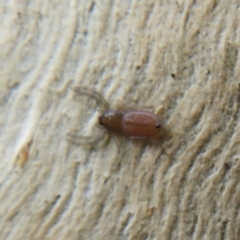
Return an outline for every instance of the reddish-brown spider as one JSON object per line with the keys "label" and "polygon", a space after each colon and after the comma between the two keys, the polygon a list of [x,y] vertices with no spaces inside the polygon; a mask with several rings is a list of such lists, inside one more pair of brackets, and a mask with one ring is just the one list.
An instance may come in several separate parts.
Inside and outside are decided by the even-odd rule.
{"label": "reddish-brown spider", "polygon": [[[75,87],[75,93],[79,95],[86,95],[96,100],[98,106],[100,110],[101,114],[99,117],[99,124],[105,128],[108,132],[114,135],[123,135],[130,138],[146,139],[155,140],[164,132],[163,126],[163,122],[153,113],[148,111],[138,109],[134,110],[120,111],[111,109],[107,101],[103,97],[102,95],[97,92],[84,87]],[[92,138],[78,135],[74,132],[68,134],[69,139],[78,144],[82,144],[82,142],[86,144],[93,144],[103,137],[102,134],[100,137]]]}

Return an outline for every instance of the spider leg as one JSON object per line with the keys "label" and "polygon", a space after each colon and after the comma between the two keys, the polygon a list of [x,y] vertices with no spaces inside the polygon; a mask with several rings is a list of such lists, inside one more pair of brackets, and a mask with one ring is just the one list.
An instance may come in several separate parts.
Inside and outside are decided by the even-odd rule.
{"label": "spider leg", "polygon": [[110,108],[108,103],[101,94],[95,91],[89,89],[85,87],[76,87],[74,88],[75,94],[80,95],[85,95],[91,98],[95,98],[94,99],[96,102],[99,108],[102,113],[106,112]]}
{"label": "spider leg", "polygon": [[105,134],[102,134],[96,137],[93,137],[80,135],[75,132],[71,132],[67,134],[67,141],[76,145],[95,145],[103,138]]}

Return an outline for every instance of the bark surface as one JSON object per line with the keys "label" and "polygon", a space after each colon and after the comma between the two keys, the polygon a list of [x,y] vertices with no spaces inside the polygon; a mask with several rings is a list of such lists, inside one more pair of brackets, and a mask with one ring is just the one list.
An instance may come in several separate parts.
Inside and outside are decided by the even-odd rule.
{"label": "bark surface", "polygon": [[[148,239],[175,240],[200,239],[223,240],[240,239],[240,146],[239,106],[240,100],[239,86],[240,66],[240,4],[238,0],[206,1],[106,1],[67,0],[51,1],[4,1],[0,5],[1,28],[0,33],[0,183],[0,240],[33,240],[124,239],[139,240]],[[96,104],[92,99],[82,96],[74,96],[73,87],[84,86],[102,93],[112,108],[139,108],[152,107],[164,121],[171,137],[156,145],[147,144],[123,138],[118,139],[119,150],[112,138],[104,144],[100,143],[93,147],[84,145],[78,146],[66,140],[66,133],[74,131],[86,136],[99,136],[103,130],[96,127],[98,114]]]}

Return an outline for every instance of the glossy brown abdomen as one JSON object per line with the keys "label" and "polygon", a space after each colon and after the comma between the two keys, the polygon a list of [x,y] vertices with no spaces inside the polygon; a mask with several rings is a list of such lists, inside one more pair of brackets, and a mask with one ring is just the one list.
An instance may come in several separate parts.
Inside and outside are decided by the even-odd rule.
{"label": "glossy brown abdomen", "polygon": [[160,127],[161,129],[161,123],[157,116],[153,113],[147,111],[137,110],[135,111],[129,111],[124,113],[122,123],[122,132],[126,135],[130,137],[143,138],[148,138],[155,137],[159,132]]}

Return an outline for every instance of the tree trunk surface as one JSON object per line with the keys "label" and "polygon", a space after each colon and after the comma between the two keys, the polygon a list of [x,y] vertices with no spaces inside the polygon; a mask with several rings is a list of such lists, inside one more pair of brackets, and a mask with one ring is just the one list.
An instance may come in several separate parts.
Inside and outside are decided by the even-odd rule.
{"label": "tree trunk surface", "polygon": [[[154,239],[167,240],[203,239],[218,240],[240,239],[240,128],[239,124],[240,82],[240,4],[239,0],[205,1],[91,1],[39,1],[27,1],[2,1],[0,8],[1,27],[0,32],[0,187],[0,239],[7,240],[90,240],[94,239],[150,240]],[[110,137],[108,142],[105,136],[93,145],[86,145],[88,137],[97,137],[104,133],[104,129],[98,127],[99,110],[93,97],[74,93],[74,88],[83,86],[102,94],[112,109],[152,109],[164,122],[164,128],[169,135],[153,144],[124,137]],[[76,144],[77,139],[67,138],[68,132],[88,136],[80,139],[81,145]]]}

